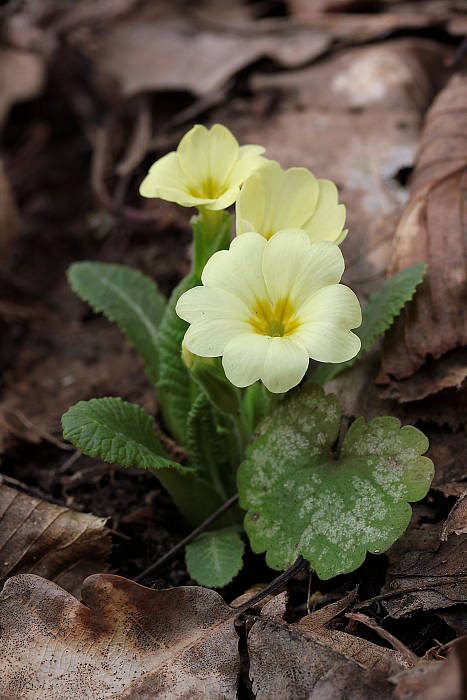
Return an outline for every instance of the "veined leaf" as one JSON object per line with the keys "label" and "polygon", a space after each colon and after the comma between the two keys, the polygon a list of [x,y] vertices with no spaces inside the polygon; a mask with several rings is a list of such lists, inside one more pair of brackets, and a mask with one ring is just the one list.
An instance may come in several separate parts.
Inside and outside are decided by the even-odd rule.
{"label": "veined leaf", "polygon": [[93,262],[78,262],[70,266],[68,276],[72,289],[97,312],[102,312],[109,320],[117,323],[125,334],[128,340],[143,358],[148,376],[154,384],[158,377],[158,329],[167,302],[160,293],[155,282],[143,274],[124,265]]}
{"label": "veined leaf", "polygon": [[362,325],[353,332],[360,337],[362,344],[362,349],[356,357],[346,362],[340,363],[322,363],[312,374],[312,380],[322,386],[345,369],[352,366],[361,356],[362,351],[369,350],[378,337],[382,336],[392,324],[406,303],[411,300],[417,287],[421,282],[427,267],[425,263],[418,263],[400,271],[391,278],[385,281],[383,287],[371,296],[367,304],[362,310]]}
{"label": "veined leaf", "polygon": [[187,447],[190,458],[190,464],[195,468],[198,475],[213,485],[225,502],[235,491],[235,472],[231,462],[228,444],[235,436],[233,434],[234,426],[229,418],[216,410],[204,393],[200,393],[193,403],[187,418]]}
{"label": "veined leaf", "polygon": [[326,396],[320,387],[309,382],[285,398],[259,426],[259,436],[248,448],[247,457],[239,468],[238,479],[241,506],[246,509],[245,526],[254,552],[266,551],[266,561],[274,569],[287,569],[300,554],[307,559],[320,578],[325,579],[354,570],[363,562],[367,550],[376,553],[385,551],[406,529],[411,517],[409,502],[419,500],[427,493],[434,473],[432,461],[421,456],[428,448],[428,440],[419,430],[410,426],[400,428],[400,422],[394,417],[375,418],[368,423],[359,417],[350,428],[344,440],[340,457],[336,460],[330,450],[337,437],[340,420],[340,407],[334,394]]}
{"label": "veined leaf", "polygon": [[168,457],[155,433],[153,419],[139,406],[125,402],[120,398],[107,397],[79,402],[70,408],[62,417],[63,436],[88,455],[124,466],[134,466],[155,471],[162,467],[176,467],[184,470],[182,466]]}
{"label": "veined leaf", "polygon": [[245,545],[238,531],[239,527],[232,527],[202,533],[196,539],[186,547],[186,563],[190,576],[201,585],[211,588],[221,588],[228,584],[241,569]]}
{"label": "veined leaf", "polygon": [[64,437],[88,455],[124,466],[132,466],[152,470],[168,491],[178,507],[189,523],[196,526],[209,516],[222,504],[223,500],[210,484],[198,477],[194,469],[183,466],[168,457],[154,431],[154,420],[139,406],[125,402],[121,398],[108,397],[87,401],[82,401],[71,407],[62,417]]}
{"label": "veined leaf", "polygon": [[181,357],[181,349],[182,341],[188,325],[185,321],[178,317],[175,311],[176,304],[182,293],[202,283],[196,275],[192,274],[182,280],[174,290],[169,301],[162,319],[159,331],[159,378],[156,387],[164,418],[175,438],[183,445],[187,446],[187,417],[194,399],[199,394],[200,390],[194,383]]}

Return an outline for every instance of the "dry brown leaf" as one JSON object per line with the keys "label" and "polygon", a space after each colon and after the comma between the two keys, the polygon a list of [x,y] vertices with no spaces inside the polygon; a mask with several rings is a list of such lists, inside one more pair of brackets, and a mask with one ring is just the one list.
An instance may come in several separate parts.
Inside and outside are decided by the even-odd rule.
{"label": "dry brown leaf", "polygon": [[45,76],[45,67],[42,57],[36,53],[1,47],[0,52],[0,125],[2,125],[8,114],[11,106],[16,102],[31,99],[38,95],[42,88]]}
{"label": "dry brown leaf", "polygon": [[257,32],[247,35],[221,30],[201,30],[180,18],[163,21],[154,20],[143,13],[121,22],[103,35],[89,54],[98,70],[115,78],[119,85],[123,96],[128,97],[143,91],[185,90],[199,97],[221,91],[234,74],[265,55],[287,67],[295,67],[308,61],[325,51],[331,42],[328,36],[297,28],[292,32],[289,27],[270,35]]}
{"label": "dry brown leaf", "polygon": [[438,535],[438,541],[426,542],[423,550],[417,549],[418,539],[415,532],[415,546],[402,554],[402,547],[412,540],[404,540],[404,535],[396,545],[387,552],[390,561],[387,583],[383,590],[383,597],[386,593],[392,594],[383,600],[383,604],[393,618],[398,618],[418,610],[435,610],[452,606],[464,602],[467,596],[467,580],[466,563],[467,535],[452,535],[444,542],[439,542],[439,526],[427,526],[427,530]]}
{"label": "dry brown leaf", "polygon": [[467,534],[467,492],[466,490],[454,505],[450,512],[441,532],[440,539],[445,542],[450,534],[455,534],[459,535],[463,534]]}
{"label": "dry brown leaf", "polygon": [[353,604],[356,598],[355,590],[341,600],[311,613],[296,623],[287,625],[276,613],[275,609],[268,613],[271,602],[262,610],[261,619],[254,623],[248,636],[248,646],[250,658],[250,675],[257,698],[262,700],[283,697],[302,697],[319,699],[352,697],[358,700],[369,700],[375,697],[390,698],[392,691],[386,679],[389,672],[394,673],[396,668],[406,668],[412,665],[403,654],[381,647],[366,640],[338,630],[328,629],[325,625]]}
{"label": "dry brown leaf", "polygon": [[[423,366],[428,356],[438,359],[458,346],[467,346],[467,307],[465,302],[467,262],[467,208],[463,194],[467,184],[467,78],[456,75],[439,95],[427,115],[411,192],[411,198],[400,221],[395,236],[390,274],[417,262],[428,262],[428,270],[413,302],[405,309],[385,338],[381,372],[377,381],[386,386],[383,394],[403,401],[427,396],[427,389],[423,382],[418,384],[417,393],[410,389],[412,380],[407,380]],[[453,369],[452,361],[438,373],[435,386],[430,382],[429,392],[452,386],[460,386],[467,373],[467,359],[464,353]]]}
{"label": "dry brown leaf", "polygon": [[253,91],[277,89],[281,92],[281,105],[302,108],[310,106],[335,109],[358,108],[400,109],[423,114],[437,92],[448,77],[446,62],[448,52],[444,46],[434,41],[412,38],[404,38],[356,48],[342,50],[327,60],[300,70],[272,73],[255,73],[250,80]]}
{"label": "dry brown leaf", "polygon": [[0,597],[0,623],[2,630],[2,655],[0,659],[0,696],[12,698],[59,700],[63,698],[85,700],[160,698],[203,698],[217,700],[235,698],[239,663],[237,650],[238,638],[234,628],[232,611],[215,591],[199,587],[183,587],[166,590],[149,589],[118,576],[105,574],[88,577],[82,587],[82,603],[54,584],[34,575],[17,576],[8,581]]}
{"label": "dry brown leaf", "polygon": [[16,574],[33,573],[53,581],[74,595],[79,595],[83,580],[97,570],[105,572],[108,568],[107,559],[110,554],[111,544],[108,531],[105,527],[105,518],[100,518],[55,505],[31,496],[2,484],[0,476],[0,586],[9,577]]}
{"label": "dry brown leaf", "polygon": [[412,669],[400,673],[390,679],[396,685],[395,696],[398,700],[404,700],[408,698],[412,700],[465,700],[467,688],[466,678],[467,662],[467,638],[463,637],[453,644],[447,660],[439,662],[422,662]]}

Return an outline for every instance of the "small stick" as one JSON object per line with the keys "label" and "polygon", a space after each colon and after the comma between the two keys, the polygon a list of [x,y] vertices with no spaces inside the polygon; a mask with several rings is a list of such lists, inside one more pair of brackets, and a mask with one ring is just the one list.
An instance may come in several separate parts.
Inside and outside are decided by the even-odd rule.
{"label": "small stick", "polygon": [[371,598],[361,602],[355,605],[355,609],[360,609],[368,606],[374,602],[397,596],[428,589],[446,585],[455,584],[467,581],[467,576],[463,575],[455,575],[450,577],[446,576],[446,577],[441,576],[425,582],[403,588],[396,589],[379,594]]}
{"label": "small stick", "polygon": [[300,555],[291,567],[282,573],[262,590],[240,606],[231,608],[235,615],[239,615],[258,603],[270,594],[275,591],[291,579],[299,571],[305,567],[308,562]]}
{"label": "small stick", "polygon": [[158,568],[177,553],[181,549],[197,537],[197,535],[204,531],[233,505],[238,501],[239,495],[235,494],[221,506],[210,516],[186,537],[182,540],[154,563],[152,564],[136,577],[132,580],[136,582],[140,581],[144,576]]}

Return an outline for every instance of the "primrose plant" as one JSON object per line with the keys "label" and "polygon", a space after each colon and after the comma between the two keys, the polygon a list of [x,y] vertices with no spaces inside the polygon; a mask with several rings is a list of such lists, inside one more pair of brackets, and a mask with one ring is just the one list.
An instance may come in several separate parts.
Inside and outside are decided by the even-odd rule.
{"label": "primrose plant", "polygon": [[[426,267],[421,263],[396,274],[371,298],[362,313],[356,294],[341,282],[345,262],[338,246],[346,236],[345,213],[334,184],[300,167],[283,170],[278,163],[264,158],[262,146],[240,146],[227,128],[217,124],[209,130],[198,124],[183,137],[177,149],[156,161],[141,185],[141,196],[162,198],[199,211],[192,219],[194,238],[192,270],[166,302],[153,280],[123,265],[83,262],[72,265],[68,276],[75,292],[119,326],[143,358],[148,376],[154,385],[164,425],[189,456],[179,464],[165,450],[155,430],[153,419],[137,406],[112,397],[80,401],[63,416],[64,436],[83,452],[120,465],[150,469],[155,473],[190,525],[197,526],[239,490],[239,506],[229,509],[215,525],[187,547],[186,560],[192,577],[206,586],[222,587],[241,569],[245,533],[254,552],[266,552],[266,561],[273,569],[286,569],[301,555],[322,580],[353,570],[362,563],[367,552],[383,552],[404,532],[412,515],[409,503],[425,496],[433,476],[433,464],[423,454],[429,446],[426,437],[413,426],[402,427],[395,417],[357,418],[343,436],[339,401],[319,386],[351,366],[386,331],[422,279]],[[231,242],[232,219],[225,209],[236,203],[236,235]],[[300,387],[311,358],[321,363]]]}

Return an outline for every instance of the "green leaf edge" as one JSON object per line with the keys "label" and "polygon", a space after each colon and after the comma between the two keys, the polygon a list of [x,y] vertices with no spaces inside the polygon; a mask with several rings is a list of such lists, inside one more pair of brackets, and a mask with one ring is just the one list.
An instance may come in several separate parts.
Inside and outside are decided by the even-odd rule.
{"label": "green leaf edge", "polygon": [[[160,293],[155,281],[138,270],[122,264],[112,263],[104,263],[96,261],[79,261],[71,264],[67,271],[67,275],[71,288],[83,301],[87,302],[96,313],[102,313],[109,321],[117,324],[129,342],[137,351],[143,359],[146,371],[153,384],[157,383],[158,377],[158,329],[167,303],[165,298]],[[133,309],[136,315],[140,320],[149,336],[153,346],[153,352],[149,353],[135,342],[131,332],[118,315],[108,309],[105,304],[96,301],[80,282],[79,275],[81,271],[86,270],[88,274],[97,270],[106,270],[112,270],[125,271],[141,284],[146,285],[161,307],[158,322],[154,323],[139,306],[135,307],[133,300],[131,299],[117,287],[120,296],[124,298],[124,302]],[[115,293],[115,285],[107,279],[103,282],[102,276],[99,276],[97,281],[102,285],[106,286]]]}
{"label": "green leaf edge", "polygon": [[[243,567],[243,558],[245,550],[245,544],[244,539],[240,536],[243,529],[239,526],[234,526],[216,530],[210,531],[202,533],[191,543],[186,546],[185,553],[185,559],[188,572],[191,578],[195,580],[199,584],[211,588],[222,588],[231,582]],[[211,539],[224,534],[234,535],[233,540],[238,548],[234,555],[238,559],[234,564],[230,570],[223,578],[219,574],[219,578],[211,577],[205,577],[197,571],[198,555],[200,544],[207,539]]]}

